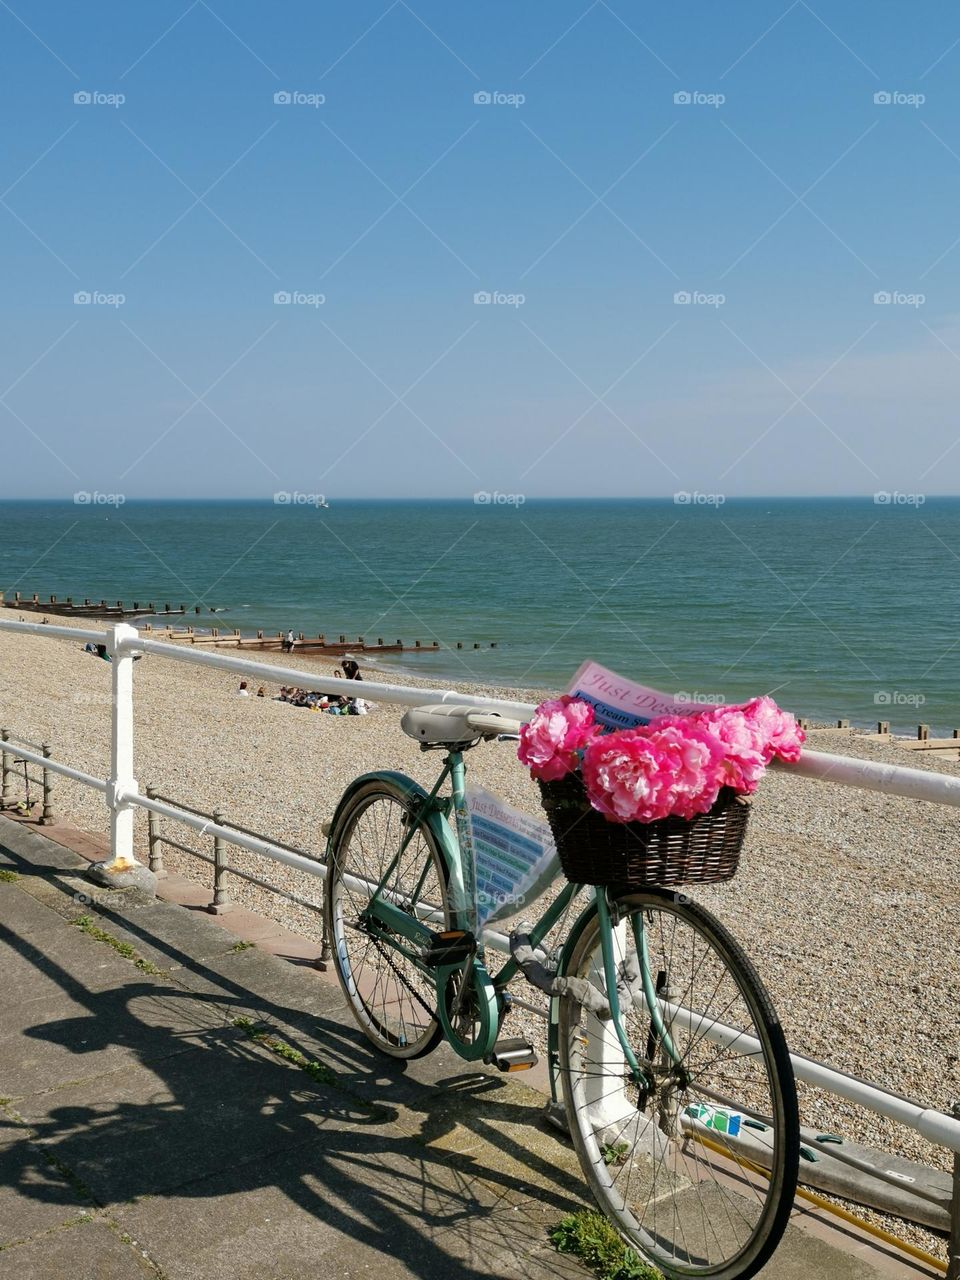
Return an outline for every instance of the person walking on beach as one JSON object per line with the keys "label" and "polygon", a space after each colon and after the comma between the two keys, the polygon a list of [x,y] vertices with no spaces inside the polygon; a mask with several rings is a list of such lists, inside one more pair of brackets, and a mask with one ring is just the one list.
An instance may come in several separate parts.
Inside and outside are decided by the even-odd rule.
{"label": "person walking on beach", "polygon": [[284,651],[288,653],[292,653],[294,648],[295,640],[294,634],[292,630],[288,630],[284,643]]}

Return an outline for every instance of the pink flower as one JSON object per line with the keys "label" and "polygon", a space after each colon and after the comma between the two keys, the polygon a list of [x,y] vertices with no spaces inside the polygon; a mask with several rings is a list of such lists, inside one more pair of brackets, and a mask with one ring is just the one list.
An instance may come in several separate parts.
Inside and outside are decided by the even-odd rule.
{"label": "pink flower", "polygon": [[754,726],[755,731],[763,743],[767,763],[775,757],[791,762],[798,761],[806,734],[792,715],[781,710],[770,697],[757,697],[741,707],[744,718]]}
{"label": "pink flower", "polygon": [[594,708],[588,703],[565,694],[559,699],[545,701],[539,705],[528,724],[521,727],[518,755],[521,762],[528,765],[534,777],[546,781],[559,780],[580,766],[579,754],[601,731],[594,721]]}
{"label": "pink flower", "polygon": [[658,727],[648,726],[617,732],[596,739],[587,746],[583,762],[583,777],[590,804],[610,820],[621,822],[648,822],[671,816],[691,818],[710,809],[719,792],[722,751],[715,739],[696,726],[686,722]]}
{"label": "pink flower", "polygon": [[740,707],[719,707],[697,714],[696,721],[719,744],[722,754],[721,774],[723,785],[731,786],[739,792],[752,793],[756,790],[769,758],[766,754],[764,740],[754,720],[747,717]]}

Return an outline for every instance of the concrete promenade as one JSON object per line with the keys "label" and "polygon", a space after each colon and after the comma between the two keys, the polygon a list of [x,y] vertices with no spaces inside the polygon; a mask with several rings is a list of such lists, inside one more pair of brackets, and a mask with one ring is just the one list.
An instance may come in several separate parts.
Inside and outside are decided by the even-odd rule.
{"label": "concrete promenade", "polygon": [[[0,819],[0,1280],[143,1280],[283,1280],[375,1276],[380,1280],[478,1280],[482,1277],[585,1277],[580,1262],[557,1254],[545,1235],[550,1226],[583,1203],[584,1187],[570,1145],[542,1125],[543,1095],[520,1082],[465,1064],[445,1048],[409,1066],[387,1062],[368,1046],[344,1008],[340,992],[314,971],[244,943],[202,911],[128,893],[99,892],[82,876],[88,861],[23,824]],[[769,1280],[871,1280],[932,1274],[803,1214],[764,1276]]]}

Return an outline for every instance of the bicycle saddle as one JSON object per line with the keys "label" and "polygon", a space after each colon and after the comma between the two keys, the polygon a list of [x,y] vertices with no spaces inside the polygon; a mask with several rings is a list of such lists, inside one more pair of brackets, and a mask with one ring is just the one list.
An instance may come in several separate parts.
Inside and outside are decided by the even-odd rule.
{"label": "bicycle saddle", "polygon": [[[489,712],[480,712],[477,708],[440,704],[407,709],[401,720],[401,727],[407,735],[425,745],[445,746],[450,748],[465,747],[481,738],[495,737],[498,731],[488,724],[492,718]],[[481,726],[471,723],[471,719],[478,716],[488,723]]]}

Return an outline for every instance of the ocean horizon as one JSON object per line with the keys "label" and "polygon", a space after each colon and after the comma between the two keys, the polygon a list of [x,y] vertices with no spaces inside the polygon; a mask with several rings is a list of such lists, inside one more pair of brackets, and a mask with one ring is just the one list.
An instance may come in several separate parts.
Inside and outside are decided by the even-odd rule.
{"label": "ocean horizon", "polygon": [[650,685],[700,701],[738,701],[767,692],[796,714],[869,726],[886,719],[897,732],[912,732],[921,721],[941,736],[960,726],[960,701],[956,687],[956,606],[960,544],[960,497],[889,493],[866,497],[728,497],[694,492],[674,498],[534,498],[484,492],[472,498],[332,498],[327,509],[311,494],[280,494],[277,499],[116,499],[116,495],[89,494],[89,500],[0,499],[0,591],[13,594],[184,604],[195,628],[285,631],[440,644],[440,648],[376,661],[385,679],[407,672],[452,683],[466,681],[522,687],[562,687],[588,656]]}

